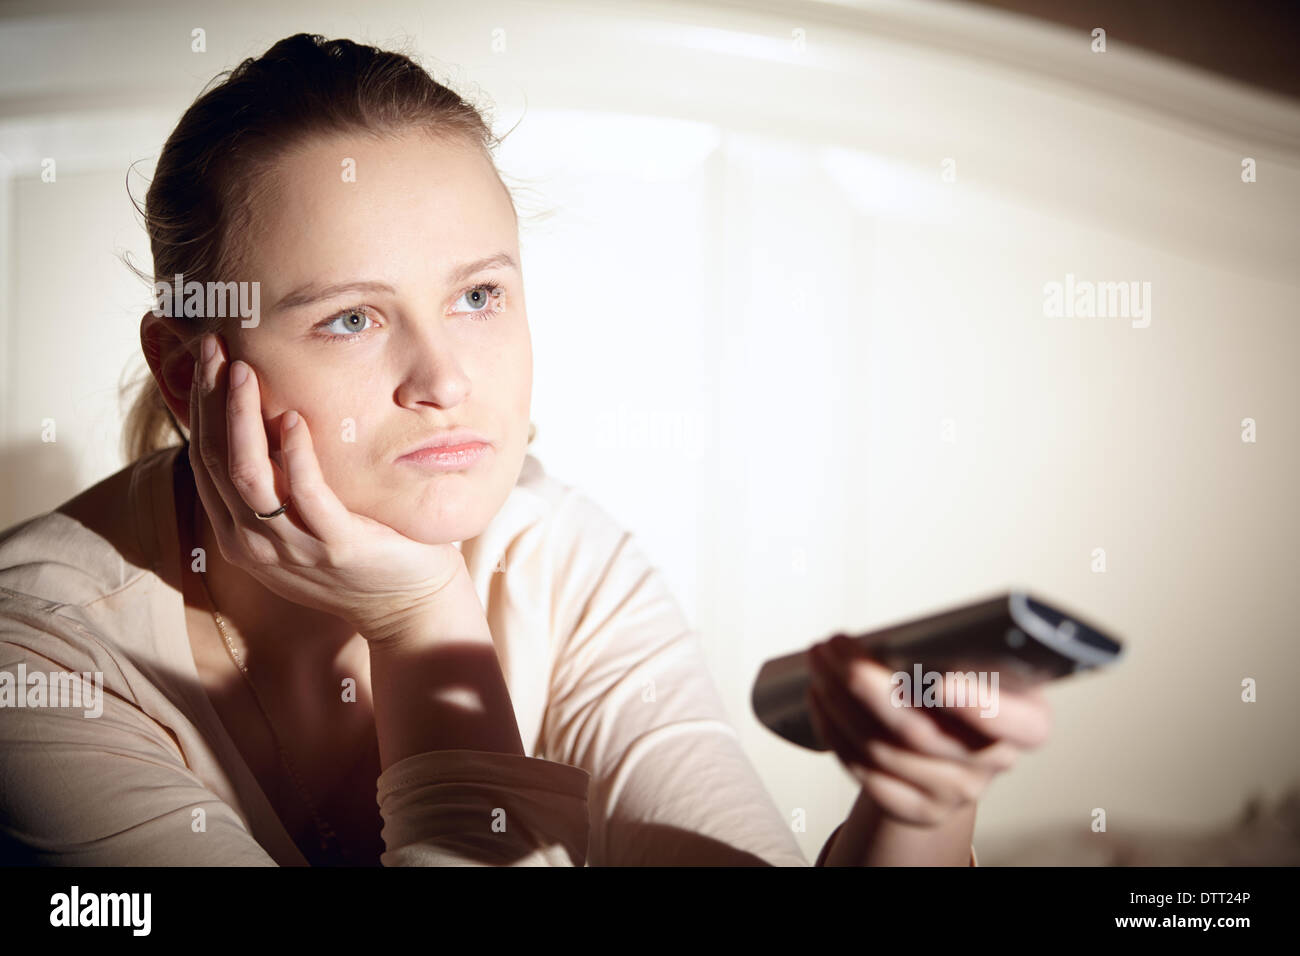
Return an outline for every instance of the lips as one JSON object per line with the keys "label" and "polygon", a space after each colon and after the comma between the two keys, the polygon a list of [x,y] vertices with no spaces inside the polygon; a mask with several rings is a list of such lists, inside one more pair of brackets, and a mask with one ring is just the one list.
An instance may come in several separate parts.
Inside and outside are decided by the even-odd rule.
{"label": "lips", "polygon": [[433,436],[422,439],[417,443],[398,456],[398,460],[423,452],[444,450],[449,451],[462,446],[480,444],[492,444],[479,433],[465,428],[456,428],[437,433]]}

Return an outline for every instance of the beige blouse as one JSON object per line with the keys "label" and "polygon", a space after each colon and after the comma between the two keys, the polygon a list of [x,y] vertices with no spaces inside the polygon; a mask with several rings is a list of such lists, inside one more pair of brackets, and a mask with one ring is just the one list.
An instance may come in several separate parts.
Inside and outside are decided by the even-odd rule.
{"label": "beige blouse", "polygon": [[[549,475],[529,454],[509,498],[482,534],[460,545],[491,630],[528,756],[465,750],[435,751],[411,756],[388,767],[375,782],[388,866],[469,865],[808,865],[790,829],[740,746],[706,667],[699,636],[633,537],[583,493]],[[0,861],[58,865],[308,865],[223,726],[199,680],[184,621],[172,476],[177,449],[170,447],[131,464],[127,512],[135,517],[137,549],[128,555],[59,510],[38,516],[0,533]],[[32,706],[31,676],[6,700],[4,674],[12,692],[21,674],[85,674],[90,686],[103,674],[97,714],[84,706]]]}

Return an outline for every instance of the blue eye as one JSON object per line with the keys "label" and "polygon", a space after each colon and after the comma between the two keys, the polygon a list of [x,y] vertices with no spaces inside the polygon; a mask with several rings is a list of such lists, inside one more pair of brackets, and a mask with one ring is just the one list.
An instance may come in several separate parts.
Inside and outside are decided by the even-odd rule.
{"label": "blue eye", "polygon": [[[461,293],[452,314],[464,314],[476,321],[485,321],[491,316],[503,311],[504,288],[489,282],[477,285]],[[340,340],[346,338],[358,339],[365,333],[378,326],[377,322],[373,319],[367,306],[359,305],[345,309],[316,326],[317,333],[327,339]],[[464,302],[465,308],[459,307]]]}
{"label": "blue eye", "polygon": [[324,323],[319,327],[334,337],[351,337],[368,330],[373,322],[368,312],[362,307],[353,307],[345,310]]}
{"label": "blue eye", "polygon": [[475,286],[463,293],[458,302],[465,301],[469,303],[469,308],[453,310],[459,312],[463,312],[476,317],[493,315],[503,310],[500,300],[504,295],[504,288],[490,283],[484,283]]}

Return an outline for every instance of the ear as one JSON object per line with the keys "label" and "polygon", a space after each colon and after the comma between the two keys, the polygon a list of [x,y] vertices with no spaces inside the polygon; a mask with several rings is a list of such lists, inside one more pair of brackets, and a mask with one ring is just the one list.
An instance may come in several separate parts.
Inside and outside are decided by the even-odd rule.
{"label": "ear", "polygon": [[165,403],[183,426],[189,428],[189,398],[198,354],[200,331],[195,323],[181,321],[149,311],[142,316],[140,332],[142,350]]}

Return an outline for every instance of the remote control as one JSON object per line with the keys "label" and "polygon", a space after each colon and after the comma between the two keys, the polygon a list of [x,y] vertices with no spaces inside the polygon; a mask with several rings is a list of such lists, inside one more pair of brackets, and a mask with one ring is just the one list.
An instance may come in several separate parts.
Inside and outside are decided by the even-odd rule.
{"label": "remote control", "polygon": [[[1081,671],[1107,666],[1118,659],[1123,649],[1117,638],[1019,589],[854,637],[858,645],[893,671],[916,675],[932,672],[997,672],[999,686],[1014,691]],[[762,724],[798,746],[818,751],[830,750],[816,735],[807,709],[805,695],[810,681],[807,649],[768,661],[760,668],[752,692],[752,705]]]}

